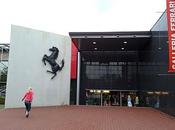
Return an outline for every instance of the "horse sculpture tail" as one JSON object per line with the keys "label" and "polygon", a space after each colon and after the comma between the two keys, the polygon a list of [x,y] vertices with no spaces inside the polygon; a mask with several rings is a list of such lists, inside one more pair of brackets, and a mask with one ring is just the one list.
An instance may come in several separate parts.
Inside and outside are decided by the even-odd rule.
{"label": "horse sculpture tail", "polygon": [[46,56],[48,55],[44,55],[42,59],[42,61],[44,64],[45,65],[46,65],[46,61],[48,57]]}
{"label": "horse sculpture tail", "polygon": [[64,66],[64,59],[62,59],[61,64],[61,66],[59,70],[63,70],[62,69]]}

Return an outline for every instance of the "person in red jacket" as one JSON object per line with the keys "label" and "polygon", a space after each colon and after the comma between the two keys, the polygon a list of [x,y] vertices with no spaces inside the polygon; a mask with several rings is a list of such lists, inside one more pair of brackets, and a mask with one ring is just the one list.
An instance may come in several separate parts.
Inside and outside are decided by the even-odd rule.
{"label": "person in red jacket", "polygon": [[27,118],[29,117],[29,113],[31,109],[31,105],[33,98],[33,92],[31,87],[29,87],[27,92],[25,94],[23,98],[22,97],[22,102],[23,100],[25,105],[26,111],[25,109],[25,114]]}

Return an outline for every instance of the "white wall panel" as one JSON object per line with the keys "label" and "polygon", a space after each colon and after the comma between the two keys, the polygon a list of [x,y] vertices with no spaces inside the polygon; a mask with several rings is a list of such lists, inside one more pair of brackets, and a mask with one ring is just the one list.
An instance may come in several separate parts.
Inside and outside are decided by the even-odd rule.
{"label": "white wall panel", "polygon": [[[7,83],[6,97],[5,106],[7,108],[20,107],[25,105],[21,101],[23,95],[28,87],[31,86],[34,92],[34,99],[32,105],[35,106],[47,106],[64,105],[69,104],[70,82],[70,72],[71,46],[71,42],[69,37],[41,31],[36,30],[12,25],[11,32],[11,41],[9,59],[9,63]],[[62,70],[57,72],[57,76],[51,80],[52,74],[46,72],[46,70],[51,70],[49,63],[45,67],[42,61],[42,58],[44,54],[50,55],[52,53],[48,50],[53,46],[57,47],[60,51],[57,59],[57,64],[63,59],[65,60],[65,64]]]}

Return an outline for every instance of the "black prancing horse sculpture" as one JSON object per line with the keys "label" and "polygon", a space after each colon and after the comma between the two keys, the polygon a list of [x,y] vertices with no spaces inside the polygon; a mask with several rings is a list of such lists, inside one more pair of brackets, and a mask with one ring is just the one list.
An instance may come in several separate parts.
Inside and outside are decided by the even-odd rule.
{"label": "black prancing horse sculpture", "polygon": [[64,59],[62,59],[61,63],[61,67],[56,61],[56,60],[58,56],[59,51],[57,47],[53,47],[48,50],[52,52],[50,56],[48,56],[45,54],[42,59],[42,60],[44,64],[45,65],[46,65],[46,61],[51,65],[51,69],[52,71],[47,70],[47,72],[54,74],[51,78],[52,80],[57,74],[58,69],[60,72],[64,66]]}

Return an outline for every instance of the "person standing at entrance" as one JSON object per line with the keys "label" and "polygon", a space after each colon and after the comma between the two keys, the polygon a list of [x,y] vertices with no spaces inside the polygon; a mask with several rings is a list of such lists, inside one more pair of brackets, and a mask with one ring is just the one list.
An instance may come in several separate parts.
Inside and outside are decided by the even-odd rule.
{"label": "person standing at entrance", "polygon": [[135,98],[135,106],[138,107],[139,105],[139,97],[137,95]]}
{"label": "person standing at entrance", "polygon": [[22,99],[23,102],[24,100],[25,108],[25,115],[27,119],[29,117],[29,113],[31,109],[31,105],[33,98],[33,92],[31,87],[30,86]]}
{"label": "person standing at entrance", "polygon": [[127,100],[128,107],[132,107],[131,96],[129,94]]}

